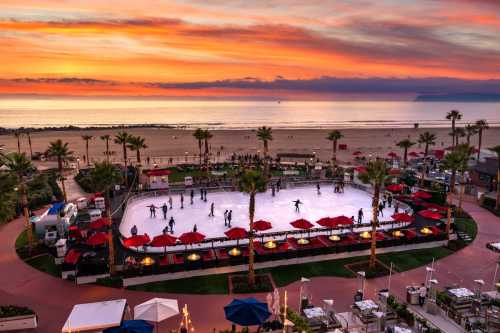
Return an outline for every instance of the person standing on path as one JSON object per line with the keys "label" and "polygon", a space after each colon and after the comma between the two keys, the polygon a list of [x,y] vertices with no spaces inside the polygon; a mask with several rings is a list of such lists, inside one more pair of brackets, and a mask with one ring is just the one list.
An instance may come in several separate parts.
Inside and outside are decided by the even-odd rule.
{"label": "person standing on path", "polygon": [[419,304],[422,308],[425,303],[425,301],[427,293],[427,288],[426,288],[424,283],[422,283],[420,288],[419,289]]}

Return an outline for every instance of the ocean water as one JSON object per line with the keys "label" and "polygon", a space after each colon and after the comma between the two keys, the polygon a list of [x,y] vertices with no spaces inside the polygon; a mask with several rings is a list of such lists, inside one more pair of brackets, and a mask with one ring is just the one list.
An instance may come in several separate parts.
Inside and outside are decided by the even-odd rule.
{"label": "ocean water", "polygon": [[40,98],[36,99],[4,98],[0,100],[0,127],[12,128],[23,127],[45,127],[74,125],[84,127],[97,126],[144,125],[168,125],[187,128],[204,127],[215,129],[236,129],[253,128],[264,125],[276,128],[386,128],[413,127],[414,123],[419,123],[420,127],[449,127],[449,121],[445,120],[445,113],[453,109],[459,109],[464,116],[460,123],[468,123],[480,119],[485,119],[493,126],[500,126],[500,103],[424,102],[398,101],[274,101],[203,101],[132,99],[102,99]]}

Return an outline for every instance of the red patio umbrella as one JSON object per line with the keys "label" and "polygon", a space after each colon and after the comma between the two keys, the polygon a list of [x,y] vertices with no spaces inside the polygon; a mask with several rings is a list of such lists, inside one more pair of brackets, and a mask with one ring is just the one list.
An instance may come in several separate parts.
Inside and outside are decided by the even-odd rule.
{"label": "red patio umbrella", "polygon": [[243,228],[237,227],[235,227],[225,232],[225,234],[228,238],[233,239],[238,239],[245,238],[247,235],[247,231]]}
{"label": "red patio umbrella", "polygon": [[127,247],[138,247],[143,246],[147,244],[151,241],[149,236],[146,234],[142,235],[135,235],[125,239],[123,242],[123,244]]}
{"label": "red patio umbrella", "polygon": [[408,214],[404,213],[396,213],[391,216],[394,221],[399,222],[411,222],[413,221],[413,217]]}
{"label": "red patio umbrella", "polygon": [[386,190],[393,192],[399,192],[403,191],[403,184],[391,184],[387,186],[386,185]]}
{"label": "red patio umbrella", "polygon": [[386,155],[389,157],[393,158],[397,158],[399,156],[394,152],[390,152]]}
{"label": "red patio umbrella", "polygon": [[413,194],[414,199],[415,198],[424,199],[428,199],[432,198],[432,195],[430,193],[423,191],[417,191],[417,192]]}
{"label": "red patio umbrella", "polygon": [[317,224],[327,228],[332,228],[336,226],[336,224],[334,220],[332,218],[328,217],[324,217],[317,221],[316,222]]}
{"label": "red patio umbrella", "polygon": [[75,265],[78,261],[81,255],[81,252],[75,249],[71,249],[66,255],[64,259],[64,263],[72,265]]}
{"label": "red patio umbrella", "polygon": [[362,166],[359,166],[354,169],[354,170],[359,173],[363,173],[367,172],[367,171],[366,167]]}
{"label": "red patio umbrella", "polygon": [[295,221],[290,223],[294,228],[301,229],[309,229],[313,227],[314,225],[310,222],[304,219],[299,219]]}
{"label": "red patio umbrella", "polygon": [[425,218],[431,219],[438,220],[442,219],[444,217],[442,215],[436,212],[429,210],[421,210],[423,211],[419,211],[418,214]]}
{"label": "red patio umbrella", "polygon": [[89,228],[94,229],[101,229],[112,224],[109,218],[103,217],[93,221],[89,224]]}
{"label": "red patio umbrella", "polygon": [[335,225],[352,225],[353,223],[352,219],[346,216],[342,215],[332,218],[332,219]]}
{"label": "red patio umbrella", "polygon": [[272,227],[271,223],[263,220],[257,220],[259,221],[255,221],[253,225],[253,229],[256,231],[265,231],[271,229]]}
{"label": "red patio umbrella", "polygon": [[92,246],[97,246],[106,244],[108,241],[108,237],[107,233],[103,232],[98,232],[94,234],[87,239],[86,244]]}
{"label": "red patio umbrella", "polygon": [[358,151],[353,152],[352,155],[354,156],[358,156],[364,154],[362,152],[358,150]]}
{"label": "red patio umbrella", "polygon": [[176,245],[177,238],[173,236],[167,234],[163,234],[161,235],[155,236],[151,242],[150,241],[150,246],[155,247],[161,247],[172,246]]}
{"label": "red patio umbrella", "polygon": [[202,234],[198,232],[186,232],[188,233],[183,233],[179,238],[180,241],[184,244],[190,244],[199,243],[205,239],[205,235]]}
{"label": "red patio umbrella", "polygon": [[415,158],[419,157],[419,154],[415,152],[410,152],[408,155],[411,157],[415,157]]}

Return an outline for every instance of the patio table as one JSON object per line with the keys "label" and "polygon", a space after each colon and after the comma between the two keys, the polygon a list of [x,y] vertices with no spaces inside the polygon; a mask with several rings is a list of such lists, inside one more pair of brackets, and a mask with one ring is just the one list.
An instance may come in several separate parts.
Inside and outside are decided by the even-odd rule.
{"label": "patio table", "polygon": [[454,289],[449,289],[448,291],[451,295],[456,297],[457,298],[465,298],[474,296],[474,293],[468,289],[466,288],[456,288]]}
{"label": "patio table", "polygon": [[313,307],[313,308],[309,308],[303,309],[304,315],[309,319],[321,317],[323,317],[326,315],[322,307]]}

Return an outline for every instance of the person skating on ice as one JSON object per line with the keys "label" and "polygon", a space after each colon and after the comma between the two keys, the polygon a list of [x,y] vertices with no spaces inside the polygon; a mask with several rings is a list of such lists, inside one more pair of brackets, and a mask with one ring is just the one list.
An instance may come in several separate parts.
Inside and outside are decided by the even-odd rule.
{"label": "person skating on ice", "polygon": [[193,232],[197,232],[197,226],[195,223],[193,227]]}
{"label": "person skating on ice", "polygon": [[225,210],[224,215],[224,225],[227,226],[228,214],[228,210]]}
{"label": "person skating on ice", "polygon": [[210,206],[210,212],[208,216],[210,217],[214,217],[214,203],[212,202]]}
{"label": "person skating on ice", "polygon": [[207,202],[207,189],[204,189],[204,202]]}
{"label": "person skating on ice", "polygon": [[300,212],[300,205],[303,203],[298,199],[295,201],[293,201],[295,207],[295,211],[298,212]]}
{"label": "person skating on ice", "polygon": [[320,195],[321,193],[320,183],[318,182],[316,185],[317,190],[317,194]]}
{"label": "person skating on ice", "polygon": [[161,208],[162,208],[163,215],[163,219],[167,220],[165,219],[167,219],[168,207],[166,203],[164,203]]}
{"label": "person skating on ice", "polygon": [[175,233],[174,232],[173,227],[174,229],[175,221],[173,217],[172,215],[168,223],[170,228],[171,234]]}
{"label": "person skating on ice", "polygon": [[166,225],[164,229],[163,227],[162,234],[166,235],[164,234],[167,234],[169,231],[169,227],[167,224],[167,227]]}
{"label": "person skating on ice", "polygon": [[168,200],[169,206],[170,207],[168,208],[173,209],[173,201],[171,196],[170,195]]}
{"label": "person skating on ice", "polygon": [[228,213],[227,220],[228,218],[228,225],[226,225],[230,228],[231,228],[232,212],[232,211],[231,209]]}
{"label": "person skating on ice", "polygon": [[156,209],[159,208],[154,205],[155,204],[150,204],[152,205],[148,206],[150,210],[150,218],[156,218]]}
{"label": "person skating on ice", "polygon": [[358,224],[361,224],[363,219],[364,213],[363,214],[363,210],[361,207],[358,212],[358,221],[357,219]]}
{"label": "person skating on ice", "polygon": [[136,225],[135,225],[131,228],[130,232],[132,236],[133,236],[137,235],[138,231],[138,229]]}
{"label": "person skating on ice", "polygon": [[190,194],[190,204],[192,205],[194,202],[194,191],[195,190],[191,189]]}
{"label": "person skating on ice", "polygon": [[272,195],[274,198],[275,194],[275,185],[273,184],[271,188]]}

